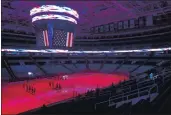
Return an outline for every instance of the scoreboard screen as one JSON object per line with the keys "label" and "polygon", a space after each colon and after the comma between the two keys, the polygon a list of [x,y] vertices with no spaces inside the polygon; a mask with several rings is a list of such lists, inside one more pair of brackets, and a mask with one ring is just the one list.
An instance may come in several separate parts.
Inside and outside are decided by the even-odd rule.
{"label": "scoreboard screen", "polygon": [[56,19],[69,21],[74,23],[77,24],[77,22],[74,18],[62,15],[52,14],[48,15],[44,15],[36,16],[32,18],[32,22],[38,21],[39,20],[52,19]]}
{"label": "scoreboard screen", "polygon": [[34,7],[34,8],[30,10],[30,16],[32,16],[39,13],[46,12],[51,12],[64,13],[69,14],[77,18],[79,18],[79,16],[77,12],[77,11],[74,10],[68,7],[63,6],[65,7],[61,6],[51,5],[41,5],[43,6]]}

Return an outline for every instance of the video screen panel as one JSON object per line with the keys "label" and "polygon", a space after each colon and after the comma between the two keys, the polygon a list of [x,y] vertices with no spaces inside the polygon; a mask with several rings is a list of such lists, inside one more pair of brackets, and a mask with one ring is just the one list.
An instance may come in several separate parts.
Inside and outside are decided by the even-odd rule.
{"label": "video screen panel", "polygon": [[112,23],[108,24],[110,25],[110,31],[114,31],[114,24]]}
{"label": "video screen panel", "polygon": [[104,32],[104,26],[102,26],[104,25],[100,26],[100,33]]}
{"label": "video screen panel", "polygon": [[109,25],[107,25],[109,24],[105,25],[105,32],[109,32]]}
{"label": "video screen panel", "polygon": [[123,29],[123,22],[119,22],[118,24],[118,28],[119,30]]}
{"label": "video screen panel", "polygon": [[124,21],[124,29],[127,29],[128,27],[128,20],[126,21]]}
{"label": "video screen panel", "polygon": [[117,23],[113,23],[114,28],[114,32],[117,32],[118,30],[118,24]]}
{"label": "video screen panel", "polygon": [[134,22],[136,28],[140,27],[139,26],[139,20],[137,19],[135,19]]}
{"label": "video screen panel", "polygon": [[153,24],[153,16],[151,14],[150,16],[146,16],[145,25],[148,26],[152,26]]}
{"label": "video screen panel", "polygon": [[135,28],[134,19],[131,19],[130,22],[130,28]]}
{"label": "video screen panel", "polygon": [[98,27],[95,27],[95,33],[98,33]]}
{"label": "video screen panel", "polygon": [[90,30],[91,33],[94,33],[94,28],[93,26]]}
{"label": "video screen panel", "polygon": [[145,25],[145,17],[140,17],[139,20],[139,25],[140,27],[144,27]]}

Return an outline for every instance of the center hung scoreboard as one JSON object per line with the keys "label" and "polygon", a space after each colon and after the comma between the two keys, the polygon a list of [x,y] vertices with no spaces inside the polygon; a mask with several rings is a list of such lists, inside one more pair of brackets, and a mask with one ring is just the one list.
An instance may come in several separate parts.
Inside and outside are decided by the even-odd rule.
{"label": "center hung scoreboard", "polygon": [[36,36],[36,41],[37,47],[55,48],[62,47],[72,47],[73,45],[74,38],[75,34],[75,29],[77,22],[79,18],[78,12],[66,6],[48,5],[41,5],[43,6],[34,7],[34,8],[30,10],[30,15],[32,19],[32,23],[35,30]]}

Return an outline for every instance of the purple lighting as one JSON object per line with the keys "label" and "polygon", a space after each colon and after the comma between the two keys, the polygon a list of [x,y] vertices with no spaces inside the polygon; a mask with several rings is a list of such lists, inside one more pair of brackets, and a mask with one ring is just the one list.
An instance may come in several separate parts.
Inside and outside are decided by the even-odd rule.
{"label": "purple lighting", "polygon": [[77,12],[77,11],[74,10],[70,8],[66,7],[62,7],[54,5],[41,5],[43,6],[32,8],[34,9],[30,10],[30,16],[31,16],[38,13],[45,12],[55,12],[66,13],[72,15],[77,18],[79,18],[79,16]]}
{"label": "purple lighting", "polygon": [[52,14],[48,15],[44,15],[36,16],[32,18],[32,22],[39,21],[37,20],[50,19],[56,19],[69,21],[74,23],[77,24],[77,21],[73,18],[67,16],[61,15],[55,15],[57,14],[53,15],[55,14]]}

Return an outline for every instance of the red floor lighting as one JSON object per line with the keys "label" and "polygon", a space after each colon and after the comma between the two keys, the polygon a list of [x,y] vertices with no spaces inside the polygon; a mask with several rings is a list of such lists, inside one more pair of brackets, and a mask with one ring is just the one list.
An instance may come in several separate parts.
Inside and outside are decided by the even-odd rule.
{"label": "red floor lighting", "polygon": [[[15,114],[20,113],[36,108],[41,107],[43,104],[48,105],[52,103],[64,100],[70,98],[74,96],[74,92],[77,92],[77,94],[81,94],[86,92],[89,89],[94,89],[98,87],[100,88],[108,86],[112,84],[116,84],[120,82],[121,81],[126,80],[129,78],[125,75],[119,74],[112,74],[96,73],[92,72],[94,73],[77,73],[68,75],[68,79],[66,80],[58,80],[57,77],[50,79],[45,78],[32,80],[28,81],[27,85],[28,84],[36,88],[36,92],[34,95],[30,93],[26,92],[26,91],[23,84],[27,82],[25,81],[17,82],[13,83],[9,83],[2,86],[2,114]],[[50,81],[61,84],[62,88],[61,90],[57,90],[50,88],[49,83]]]}

